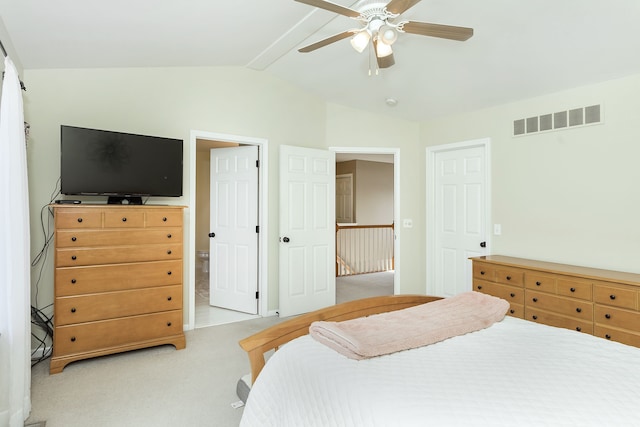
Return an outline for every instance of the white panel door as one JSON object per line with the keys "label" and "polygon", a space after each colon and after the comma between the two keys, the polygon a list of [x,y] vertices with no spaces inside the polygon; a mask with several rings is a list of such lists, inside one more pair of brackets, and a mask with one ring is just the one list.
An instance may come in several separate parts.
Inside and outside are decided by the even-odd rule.
{"label": "white panel door", "polygon": [[468,148],[438,152],[435,156],[435,218],[436,244],[434,256],[436,296],[452,296],[472,289],[472,275],[470,257],[484,255],[486,246],[485,223],[485,187],[486,173],[485,146],[478,146]]}
{"label": "white panel door", "polygon": [[257,298],[258,284],[258,237],[256,228],[258,224],[258,146],[243,146],[239,147],[211,149],[210,189],[211,193],[210,244],[210,305],[257,315],[258,302]]}
{"label": "white panel door", "polygon": [[336,176],[336,223],[353,223],[353,174],[344,174]]}
{"label": "white panel door", "polygon": [[279,314],[284,317],[307,312],[335,304],[335,153],[329,151],[282,145],[280,149],[280,187],[279,298]]}

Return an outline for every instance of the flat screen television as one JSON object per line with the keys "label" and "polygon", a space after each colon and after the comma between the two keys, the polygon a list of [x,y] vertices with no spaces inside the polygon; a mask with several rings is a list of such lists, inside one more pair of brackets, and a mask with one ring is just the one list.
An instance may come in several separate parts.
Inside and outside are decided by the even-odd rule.
{"label": "flat screen television", "polygon": [[178,197],[183,195],[183,140],[85,128],[61,125],[61,193],[67,195],[85,195],[108,196],[107,203],[119,203],[142,204],[142,197]]}

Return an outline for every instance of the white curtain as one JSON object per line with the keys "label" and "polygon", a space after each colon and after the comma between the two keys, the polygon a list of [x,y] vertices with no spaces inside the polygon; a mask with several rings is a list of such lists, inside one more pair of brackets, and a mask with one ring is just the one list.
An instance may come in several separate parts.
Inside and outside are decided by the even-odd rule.
{"label": "white curtain", "polygon": [[0,207],[0,426],[22,427],[31,409],[30,391],[31,385],[30,348],[30,244],[28,190],[23,104],[19,77],[13,62],[7,57],[5,61],[5,72],[0,103],[0,199],[2,203]]}

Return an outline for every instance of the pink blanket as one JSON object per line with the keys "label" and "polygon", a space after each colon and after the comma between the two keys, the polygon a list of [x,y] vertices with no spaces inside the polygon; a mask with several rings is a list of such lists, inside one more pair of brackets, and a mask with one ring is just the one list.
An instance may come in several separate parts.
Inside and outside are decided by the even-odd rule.
{"label": "pink blanket", "polygon": [[313,338],[351,359],[364,359],[431,344],[455,336],[486,328],[494,323],[503,319],[509,307],[509,303],[502,299],[481,293],[470,291],[448,298],[400,310],[339,322],[316,321],[311,324],[309,331]]}

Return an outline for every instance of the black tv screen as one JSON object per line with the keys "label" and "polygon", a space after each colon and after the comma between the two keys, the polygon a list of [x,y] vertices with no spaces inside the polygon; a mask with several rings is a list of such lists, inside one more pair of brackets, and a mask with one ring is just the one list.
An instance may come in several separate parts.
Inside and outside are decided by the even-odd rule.
{"label": "black tv screen", "polygon": [[117,203],[126,200],[138,204],[142,196],[182,197],[183,175],[183,140],[85,128],[61,125],[61,193],[68,195],[103,195],[110,196],[109,203]]}

